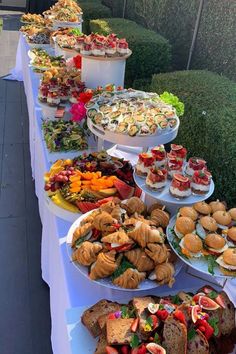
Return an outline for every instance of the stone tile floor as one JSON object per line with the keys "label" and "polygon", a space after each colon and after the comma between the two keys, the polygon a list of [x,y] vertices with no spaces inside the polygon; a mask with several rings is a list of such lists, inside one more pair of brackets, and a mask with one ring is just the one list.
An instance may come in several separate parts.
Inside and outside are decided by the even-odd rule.
{"label": "stone tile floor", "polygon": [[23,83],[3,80],[3,76],[7,75],[15,63],[15,56],[18,39],[19,14],[0,11],[0,17],[4,20],[2,33],[0,35],[0,354],[51,354],[50,332],[51,330],[49,300],[49,289],[41,278],[40,252],[41,248],[41,224],[38,212],[38,206],[31,174],[28,134],[28,120]]}

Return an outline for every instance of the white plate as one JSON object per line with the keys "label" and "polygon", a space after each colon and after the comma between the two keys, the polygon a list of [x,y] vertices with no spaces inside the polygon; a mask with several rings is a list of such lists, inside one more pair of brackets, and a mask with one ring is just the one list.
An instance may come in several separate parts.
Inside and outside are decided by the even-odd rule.
{"label": "white plate", "polygon": [[185,205],[191,205],[197,202],[203,201],[210,197],[214,191],[214,183],[212,179],[211,182],[210,189],[207,194],[203,194],[199,195],[191,194],[191,196],[185,198],[179,199],[178,199],[174,197],[169,193],[169,189],[171,182],[169,179],[167,182],[167,184],[165,188],[160,191],[154,191],[152,190],[147,186],[145,182],[146,178],[138,176],[134,171],[134,178],[135,182],[139,187],[141,189],[147,194],[152,197],[164,203],[180,205],[180,206]]}
{"label": "white plate", "polygon": [[[119,287],[113,284],[110,278],[105,278],[103,279],[95,280],[96,283],[106,287],[118,290],[125,291],[133,291],[131,292],[146,290],[155,288],[160,286],[154,281],[152,281],[148,279],[146,279],[140,283],[140,287],[137,289],[127,289]],[[71,244],[73,236],[73,234],[75,230],[80,224],[82,220],[90,214],[93,212],[91,210],[87,213],[82,215],[73,223],[68,232],[66,241],[67,243],[67,249],[70,259],[72,259],[72,251]],[[81,273],[87,278],[90,279],[88,275],[88,267],[83,266],[78,264],[77,262],[73,262],[74,265],[79,271]],[[180,271],[182,267],[183,263],[178,259],[178,260],[175,265],[175,277],[177,276]]]}
{"label": "white plate", "polygon": [[[178,239],[172,231],[175,225],[176,217],[176,215],[171,218],[171,219],[168,226],[166,231],[167,239],[171,247],[178,257],[185,263],[189,266],[198,271],[208,275],[211,275],[208,270],[208,263],[206,258],[205,257],[195,258],[188,259],[182,256],[182,254],[177,251],[173,245],[173,241]],[[233,278],[229,276],[225,276],[220,270],[220,268],[217,263],[214,269],[214,277]]]}
{"label": "white plate", "polygon": [[50,197],[49,198],[45,192],[45,202],[49,210],[56,216],[62,219],[72,223],[76,221],[80,215],[82,215],[79,211],[76,213],[71,212],[60,207],[53,202]]}
{"label": "white plate", "polygon": [[51,45],[49,44],[39,44],[31,43],[27,41],[28,46],[31,48],[38,48],[47,49],[51,48]]}

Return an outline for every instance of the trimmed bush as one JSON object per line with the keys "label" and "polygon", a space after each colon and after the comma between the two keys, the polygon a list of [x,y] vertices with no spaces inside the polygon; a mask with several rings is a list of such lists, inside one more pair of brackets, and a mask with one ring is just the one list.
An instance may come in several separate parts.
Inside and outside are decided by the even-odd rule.
{"label": "trimmed bush", "polygon": [[92,19],[107,17],[111,17],[111,9],[105,6],[101,3],[101,0],[89,0],[87,1],[80,1],[79,4],[81,7],[83,11],[83,32],[89,35],[90,31],[89,21]]}
{"label": "trimmed bush", "polygon": [[102,0],[102,3],[110,8],[111,8],[112,12],[112,16],[115,17],[122,17],[123,14],[124,0],[121,1],[117,0],[116,1],[110,0]]}
{"label": "trimmed bush", "polygon": [[152,31],[148,30],[132,21],[116,18],[112,19],[109,18],[90,21],[90,30],[93,32],[97,32],[101,34],[107,35],[110,33],[115,33],[120,37],[124,37],[126,38],[133,53],[127,61],[126,74],[126,85],[131,86],[135,79],[151,77],[154,73],[166,72],[169,69],[171,57],[171,50],[168,40]]}
{"label": "trimmed bush", "polygon": [[225,77],[206,71],[182,71],[165,74],[154,75],[150,87],[150,91],[161,93],[166,90],[171,92],[179,97],[185,104],[185,115],[181,118],[181,122],[178,136],[175,142],[186,146],[192,156],[199,156],[204,158],[208,163],[209,170],[212,172],[214,180],[216,184],[215,192],[213,197],[226,201],[231,206],[236,206],[236,190],[235,186],[236,176],[236,144],[235,140],[236,134],[236,84]]}

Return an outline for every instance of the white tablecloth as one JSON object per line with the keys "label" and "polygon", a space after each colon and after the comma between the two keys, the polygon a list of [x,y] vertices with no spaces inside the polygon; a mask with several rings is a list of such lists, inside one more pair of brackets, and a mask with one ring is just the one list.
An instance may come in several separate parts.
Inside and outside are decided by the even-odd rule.
{"label": "white tablecloth", "polygon": [[[22,35],[19,42],[18,54],[22,59],[22,72],[29,113],[30,139],[30,145],[32,174],[35,179],[35,189],[39,204],[39,211],[43,226],[42,237],[42,254],[41,258],[42,276],[45,281],[50,287],[50,300],[52,327],[51,339],[54,354],[69,354],[70,350],[66,327],[65,316],[65,311],[69,308],[93,304],[101,298],[105,298],[113,300],[121,300],[128,299],[132,296],[132,292],[108,289],[93,283],[79,273],[75,266],[71,263],[67,253],[65,237],[71,224],[54,216],[48,209],[44,199],[43,178],[44,172],[48,170],[50,165],[50,155],[45,149],[45,145],[42,140],[41,123],[42,116],[40,108],[37,103],[37,92],[39,81],[39,77],[28,67],[29,61],[27,54],[29,49]],[[197,289],[207,282],[194,276],[186,272],[185,266],[176,278],[176,282],[171,290],[173,292],[184,289],[188,290]],[[162,287],[162,292],[166,294],[170,293],[169,287]],[[150,294],[150,291],[145,292],[134,292],[138,295]],[[151,293],[158,294],[161,288],[155,288]],[[232,282],[227,287],[231,293],[232,287]],[[116,154],[122,154],[119,150]],[[79,354],[83,353],[78,350]]]}

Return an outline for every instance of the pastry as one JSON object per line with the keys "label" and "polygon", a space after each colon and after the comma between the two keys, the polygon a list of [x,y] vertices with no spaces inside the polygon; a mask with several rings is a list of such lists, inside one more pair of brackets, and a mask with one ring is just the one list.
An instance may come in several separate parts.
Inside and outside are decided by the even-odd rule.
{"label": "pastry", "polygon": [[103,246],[99,243],[94,243],[85,241],[75,250],[72,256],[72,260],[75,261],[76,261],[80,264],[85,266],[89,266],[96,261],[97,257],[97,254],[102,250]]}
{"label": "pastry", "polygon": [[155,167],[157,168],[164,167],[166,164],[166,158],[167,156],[164,145],[159,145],[151,149],[151,152],[153,156],[155,159]]}
{"label": "pastry", "polygon": [[92,224],[89,222],[76,228],[73,234],[72,242],[71,247],[73,248],[75,245],[77,240],[78,240],[86,236],[90,237],[91,236]]}
{"label": "pastry", "polygon": [[204,171],[202,170],[206,169],[206,161],[200,158],[196,157],[191,157],[188,161],[186,169],[186,174],[191,177],[193,176],[194,172],[199,171]]}
{"label": "pastry", "polygon": [[184,167],[183,163],[183,159],[180,158],[176,156],[171,154],[167,154],[167,165],[168,175],[171,179],[172,178],[174,174],[182,174],[183,172],[183,167]]}
{"label": "pastry", "polygon": [[210,206],[210,205],[203,201],[204,202],[198,202],[193,205],[194,209],[201,214],[206,215],[210,214],[212,211],[211,207]]}
{"label": "pastry", "polygon": [[126,210],[122,208],[118,205],[116,205],[113,209],[110,214],[111,214],[112,217],[118,221],[118,223],[121,223],[122,224],[125,219],[125,218],[127,214],[126,215]]}
{"label": "pastry", "polygon": [[154,272],[153,271],[149,277],[149,279],[156,280],[159,284],[160,285],[168,284],[169,287],[173,287],[172,286],[175,281],[174,276],[175,270],[173,264],[167,262],[160,264],[156,265]]}
{"label": "pastry", "polygon": [[207,232],[211,231],[209,232],[215,232],[217,230],[218,226],[214,218],[209,216],[203,216],[202,218],[201,216],[200,223],[201,225]]}
{"label": "pastry", "polygon": [[148,209],[148,214],[151,214],[153,210],[158,209],[163,209],[163,205],[158,203],[155,203],[151,205]]}
{"label": "pastry", "polygon": [[107,214],[111,214],[111,213],[116,206],[116,205],[113,200],[111,201],[110,201],[101,205],[99,209],[102,211],[109,213]]}
{"label": "pastry", "polygon": [[167,182],[167,170],[163,168],[159,168],[153,167],[155,168],[151,168],[148,173],[146,179],[146,184],[151,190],[155,190],[159,191],[163,189],[166,186]]}
{"label": "pastry", "polygon": [[182,159],[186,159],[187,153],[187,149],[185,148],[181,145],[171,144],[171,150],[170,152],[172,155]]}
{"label": "pastry", "polygon": [[234,276],[236,275],[236,248],[227,248],[229,249],[225,250],[221,256],[217,258],[216,262],[220,265],[221,269],[221,270],[225,275]]}
{"label": "pastry", "polygon": [[128,268],[125,272],[118,277],[113,280],[113,282],[114,284],[123,288],[131,289],[135,289],[139,287],[140,282],[144,280],[146,276],[146,273],[144,272],[139,272],[138,270],[130,268]]}
{"label": "pastry", "polygon": [[169,214],[165,211],[161,209],[156,209],[152,211],[150,216],[150,220],[155,223],[156,226],[160,226],[164,228],[166,228],[168,226],[170,218]]}
{"label": "pastry", "polygon": [[139,153],[139,158],[137,163],[135,169],[136,174],[140,176],[146,177],[150,169],[154,167],[154,164],[155,160],[151,153],[141,153],[140,155]]}
{"label": "pastry", "polygon": [[98,230],[104,232],[113,232],[115,231],[115,227],[113,225],[117,222],[110,214],[106,212],[103,212],[94,218],[92,226]]}
{"label": "pastry", "polygon": [[211,175],[208,171],[204,170],[205,171],[195,171],[192,177],[191,183],[191,187],[192,193],[196,194],[196,195],[200,194],[205,194],[209,192],[211,183]]}
{"label": "pastry", "polygon": [[155,264],[160,264],[166,262],[168,259],[170,254],[165,244],[162,244],[148,243],[145,249],[146,254],[153,260]]}
{"label": "pastry", "polygon": [[201,238],[195,234],[191,233],[188,233],[182,238],[179,244],[179,245],[181,248],[182,253],[188,257],[201,257],[202,255],[203,244]]}
{"label": "pastry", "polygon": [[94,280],[107,277],[109,276],[117,269],[118,265],[116,262],[115,256],[116,252],[114,251],[110,251],[112,252],[104,253],[102,252],[98,254],[98,256],[96,262],[92,264],[89,276],[90,276],[90,279]]}
{"label": "pastry", "polygon": [[127,211],[128,215],[131,215],[135,213],[142,214],[146,211],[146,207],[144,203],[140,198],[136,197],[132,197],[129,199],[123,200],[121,203],[121,207],[125,209]]}
{"label": "pastry", "polygon": [[130,249],[133,245],[134,243],[132,239],[128,237],[125,231],[121,230],[116,232],[115,232],[103,237],[101,240],[106,246],[109,250],[124,251]]}
{"label": "pastry", "polygon": [[176,223],[174,229],[175,232],[178,237],[181,238],[185,235],[189,233],[192,233],[195,229],[195,225],[194,221],[190,218],[188,217],[182,216],[177,218]]}
{"label": "pastry", "polygon": [[80,225],[83,225],[87,223],[91,223],[92,224],[95,217],[100,214],[100,210],[98,209],[95,210],[81,221]]}
{"label": "pastry", "polygon": [[187,197],[191,195],[190,181],[189,178],[184,176],[180,174],[175,173],[173,176],[173,179],[171,183],[169,191],[172,196],[176,198],[183,198]]}
{"label": "pastry", "polygon": [[198,217],[198,213],[197,212],[193,207],[185,206],[186,207],[181,207],[179,210],[178,216],[183,216],[191,218],[194,221],[196,221]]}
{"label": "pastry", "polygon": [[231,216],[229,212],[225,211],[217,210],[219,211],[214,212],[212,216],[215,220],[220,228],[220,226],[225,226],[230,224],[232,220]]}
{"label": "pastry", "polygon": [[211,233],[207,235],[205,239],[205,246],[207,246],[208,250],[214,254],[223,253],[228,247],[225,238],[218,234],[214,233]]}
{"label": "pastry", "polygon": [[162,243],[165,241],[164,240],[160,233],[158,229],[153,229],[148,225],[140,221],[138,221],[135,225],[135,229],[129,232],[128,233],[129,238],[130,237],[136,242],[143,248],[145,248],[148,243]]}
{"label": "pastry", "polygon": [[139,248],[136,248],[136,249],[126,252],[125,251],[125,256],[135,267],[138,271],[143,272],[150,271],[154,269],[154,262],[148,257],[146,253]]}

